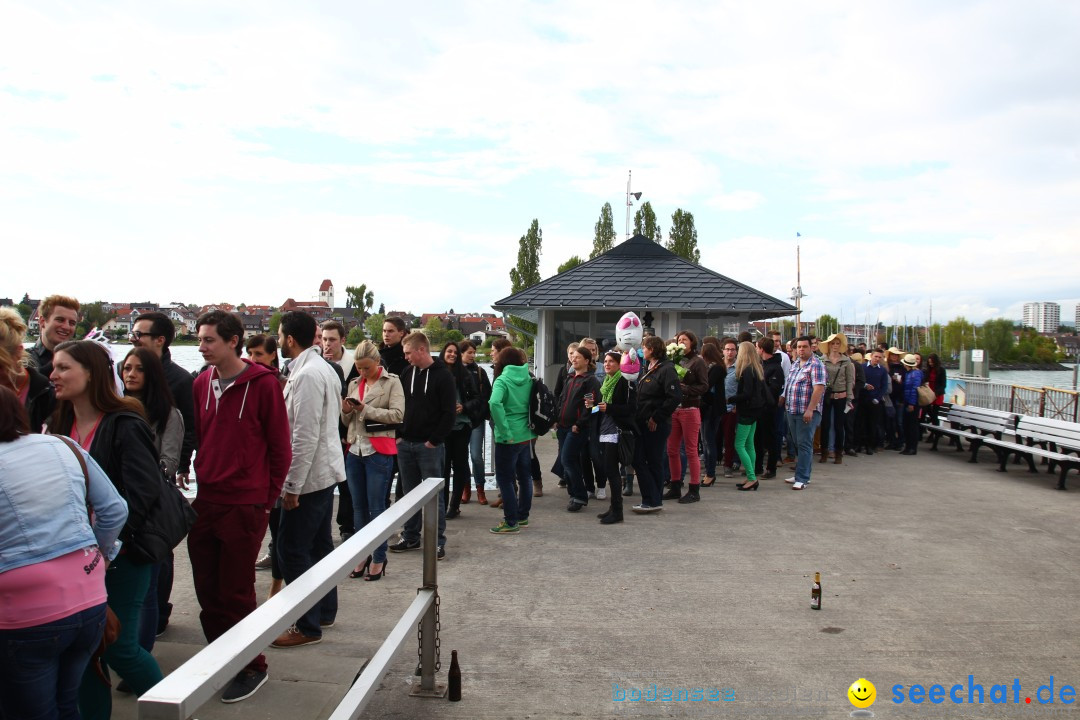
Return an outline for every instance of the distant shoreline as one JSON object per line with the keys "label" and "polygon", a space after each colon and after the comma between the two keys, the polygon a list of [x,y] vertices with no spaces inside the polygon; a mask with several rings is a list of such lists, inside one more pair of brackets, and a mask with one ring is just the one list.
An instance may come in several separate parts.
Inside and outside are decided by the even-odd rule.
{"label": "distant shoreline", "polygon": [[[1026,371],[1030,370],[1039,371],[1054,371],[1071,372],[1073,368],[1067,367],[1057,362],[1044,364],[1034,363],[991,363],[990,368],[991,371]],[[946,370],[959,370],[959,364],[957,363],[942,363]]]}

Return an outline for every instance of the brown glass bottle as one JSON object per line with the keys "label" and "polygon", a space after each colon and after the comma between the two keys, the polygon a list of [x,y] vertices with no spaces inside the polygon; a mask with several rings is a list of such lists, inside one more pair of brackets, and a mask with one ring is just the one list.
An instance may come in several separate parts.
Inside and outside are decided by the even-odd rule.
{"label": "brown glass bottle", "polygon": [[817,610],[821,610],[821,600],[822,590],[820,572],[816,572],[814,581],[811,592],[811,609]]}
{"label": "brown glass bottle", "polygon": [[456,702],[461,700],[461,676],[458,658],[457,651],[453,649],[450,668],[448,674],[448,700]]}

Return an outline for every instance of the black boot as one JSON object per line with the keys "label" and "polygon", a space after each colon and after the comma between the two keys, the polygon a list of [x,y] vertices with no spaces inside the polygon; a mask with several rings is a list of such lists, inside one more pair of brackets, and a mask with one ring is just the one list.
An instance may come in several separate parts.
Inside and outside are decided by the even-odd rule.
{"label": "black boot", "polygon": [[633,476],[631,475],[624,479],[622,495],[625,496],[633,496]]}
{"label": "black boot", "polygon": [[679,504],[685,504],[697,502],[700,500],[699,493],[699,485],[690,484],[686,494],[678,499]]}
{"label": "black boot", "polygon": [[661,498],[665,500],[671,500],[669,499],[679,500],[681,495],[682,481],[676,481],[668,484],[668,490]]}
{"label": "black boot", "polygon": [[618,523],[623,522],[623,517],[621,512],[611,512],[600,519],[600,523],[605,525]]}

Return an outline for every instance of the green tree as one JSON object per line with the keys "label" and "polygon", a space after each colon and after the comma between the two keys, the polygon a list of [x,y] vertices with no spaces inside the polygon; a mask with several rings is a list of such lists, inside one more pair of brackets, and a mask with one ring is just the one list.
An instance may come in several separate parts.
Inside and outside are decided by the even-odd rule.
{"label": "green tree", "polygon": [[106,312],[103,308],[103,302],[99,301],[81,305],[81,319],[76,328],[76,336],[81,337],[85,336],[93,328],[103,328],[106,323],[115,316],[115,312]]}
{"label": "green tree", "polygon": [[445,342],[449,342],[458,343],[464,340],[465,338],[464,334],[460,330],[456,329],[452,329],[447,331],[445,335]]}
{"label": "green tree", "polygon": [[281,311],[273,313],[269,322],[269,333],[273,336],[277,336],[282,315]]}
{"label": "green tree", "polygon": [[954,356],[964,349],[971,349],[975,347],[976,329],[972,323],[962,316],[960,316],[948,322],[943,329],[944,339],[944,348],[949,354]]}
{"label": "green tree", "polygon": [[[592,259],[612,249],[616,238],[616,233],[614,229],[612,209],[610,203],[604,203],[598,220],[594,227],[594,243],[589,258]],[[563,271],[561,268],[559,272]]]}
{"label": "green tree", "polygon": [[520,238],[517,265],[509,272],[512,285],[511,292],[515,293],[539,283],[541,279],[539,266],[542,249],[542,231],[539,226],[538,220],[534,218],[527,233]]}
{"label": "green tree", "polygon": [[657,243],[661,242],[663,237],[661,228],[657,223],[657,219],[650,202],[646,201],[635,213],[634,218],[634,233],[643,235]]}
{"label": "green tree", "polygon": [[585,262],[580,256],[575,255],[557,267],[557,272],[560,274]]}
{"label": "green tree", "polygon": [[839,321],[834,317],[828,314],[822,314],[817,319],[815,323],[815,335],[822,341],[831,334],[837,331],[839,327]]}
{"label": "green tree", "polygon": [[355,348],[359,343],[366,339],[361,325],[356,325],[350,329],[346,338],[346,345],[351,348]]}
{"label": "green tree", "polygon": [[431,317],[422,329],[427,338],[432,349],[439,348],[445,343],[447,332],[438,317]]}
{"label": "green tree", "polygon": [[697,245],[698,237],[692,213],[684,211],[680,207],[672,216],[672,225],[669,231],[669,240],[666,247],[675,254],[695,264],[700,264],[700,252]]}
{"label": "green tree", "polygon": [[358,286],[346,286],[346,292],[347,296],[346,307],[352,308],[354,317],[364,324],[373,305],[374,299],[373,291],[368,290],[366,283]]}
{"label": "green tree", "polygon": [[33,312],[33,310],[29,304],[25,303],[20,303],[16,305],[16,309],[20,314],[25,322],[29,322],[29,320]]}
{"label": "green tree", "polygon": [[385,321],[385,313],[377,313],[367,318],[363,326],[367,336],[377,342],[381,341],[381,335],[382,327]]}
{"label": "green tree", "polygon": [[[527,233],[520,238],[517,265],[510,272],[513,294],[537,284],[541,281],[539,266],[542,249],[542,233],[537,219],[534,219]],[[511,316],[509,321],[516,326],[532,333],[536,333],[536,324],[527,321],[519,317]]]}
{"label": "green tree", "polygon": [[1004,318],[987,320],[978,331],[978,345],[989,353],[991,360],[997,362],[1013,362],[1017,354],[1013,335],[1014,329],[1014,321]]}

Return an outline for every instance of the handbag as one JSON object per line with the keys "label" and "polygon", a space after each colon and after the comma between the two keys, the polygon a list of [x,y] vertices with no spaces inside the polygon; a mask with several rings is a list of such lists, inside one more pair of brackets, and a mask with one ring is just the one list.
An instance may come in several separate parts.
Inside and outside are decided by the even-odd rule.
{"label": "handbag", "polygon": [[917,395],[918,405],[921,407],[932,405],[936,399],[936,396],[933,389],[928,385],[924,384],[917,387]]}
{"label": "handbag", "polygon": [[143,525],[125,544],[130,557],[135,562],[155,564],[166,562],[173,550],[186,536],[197,518],[197,514],[178,487],[174,484],[162,472],[157,475],[162,486],[158,500],[151,508]]}
{"label": "handbag", "polygon": [[[106,614],[102,637],[97,647],[91,657],[90,662],[99,680],[107,687],[112,687],[108,676],[102,663],[103,656],[107,648],[116,642],[119,636],[122,624],[110,606],[106,605]],[[86,488],[86,499],[88,519],[92,528],[92,508],[89,497],[90,493],[88,469],[85,460],[72,441],[65,437],[56,435],[74,453],[79,463],[84,477]]]}

